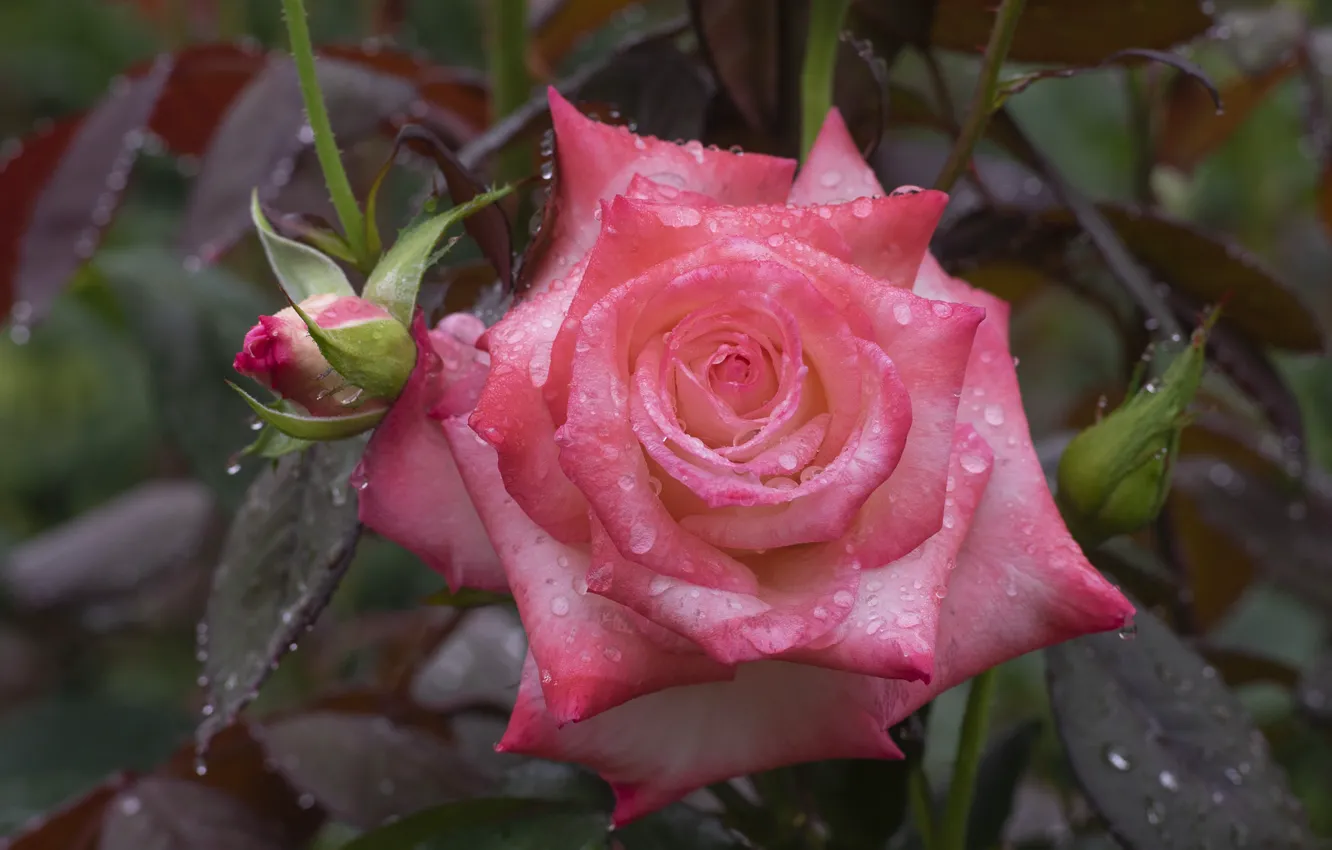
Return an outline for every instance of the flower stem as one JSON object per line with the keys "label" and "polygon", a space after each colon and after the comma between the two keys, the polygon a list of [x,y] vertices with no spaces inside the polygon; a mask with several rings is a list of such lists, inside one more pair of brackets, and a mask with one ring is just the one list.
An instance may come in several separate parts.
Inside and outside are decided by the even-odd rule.
{"label": "flower stem", "polygon": [[934,831],[933,800],[928,781],[922,765],[918,764],[910,771],[908,782],[909,797],[913,818],[924,850],[938,850]]}
{"label": "flower stem", "polygon": [[995,670],[992,668],[981,673],[973,679],[966,705],[953,774],[938,835],[936,850],[965,850],[967,825],[974,794],[974,785],[987,732],[990,706],[995,684]]}
{"label": "flower stem", "polygon": [[974,148],[983,135],[991,114],[995,108],[999,74],[1012,42],[1025,0],[1002,0],[990,37],[965,121],[934,188],[948,192],[957,180],[968,168]]}
{"label": "flower stem", "polygon": [[[495,123],[523,105],[529,97],[530,81],[526,64],[528,37],[526,0],[491,0],[488,4],[490,38],[488,68],[490,86],[491,124]],[[496,162],[494,177],[498,182],[509,182],[522,177],[531,166],[528,151],[522,146],[512,146],[502,152]]]}
{"label": "flower stem", "polygon": [[801,78],[801,160],[807,156],[832,105],[833,86],[840,31],[851,0],[821,0],[810,4],[809,29]]}
{"label": "flower stem", "polygon": [[359,265],[366,269],[373,266],[376,259],[368,256],[364,219],[341,160],[318,79],[313,48],[309,31],[303,0],[282,0],[285,19],[309,124],[313,134],[316,153],[334,206],[349,246]]}

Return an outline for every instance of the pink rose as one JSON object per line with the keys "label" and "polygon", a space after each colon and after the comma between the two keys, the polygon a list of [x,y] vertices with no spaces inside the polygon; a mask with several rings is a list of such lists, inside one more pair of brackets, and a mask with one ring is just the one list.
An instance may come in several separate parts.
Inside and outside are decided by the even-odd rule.
{"label": "pink rose", "polygon": [[796,762],[829,758],[901,756],[886,730],[934,695],[1004,660],[1081,634],[1121,627],[1133,610],[1088,563],[1060,520],[1032,447],[1007,342],[1007,305],[944,274],[926,249],[947,197],[907,186],[885,196],[834,111],[794,185],[795,162],[658,141],[589,120],[551,91],[559,173],[550,248],[538,261],[532,291],[477,342],[491,362],[456,335],[449,344],[458,385],[442,381],[453,401],[394,407],[366,458],[368,524],[411,546],[456,581],[496,582],[496,566],[506,575],[530,639],[530,654],[503,750],[583,763],[599,771],[616,789],[618,823],[640,816],[712,781]]}
{"label": "pink rose", "polygon": [[[386,404],[381,400],[362,400],[358,388],[350,385],[332,369],[312,337],[308,328],[292,307],[288,307],[271,316],[263,316],[246,335],[241,350],[234,359],[233,368],[276,392],[284,398],[301,405],[313,416],[335,416],[348,414],[350,405],[357,404],[358,411]],[[306,299],[298,306],[322,328],[330,330],[349,327],[375,321],[394,321],[385,309],[358,297],[321,294]]]}

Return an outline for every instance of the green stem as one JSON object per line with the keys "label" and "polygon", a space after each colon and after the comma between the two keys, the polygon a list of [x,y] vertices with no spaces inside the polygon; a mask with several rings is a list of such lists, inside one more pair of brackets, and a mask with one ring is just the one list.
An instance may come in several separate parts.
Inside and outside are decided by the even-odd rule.
{"label": "green stem", "polygon": [[995,670],[992,668],[981,673],[973,679],[967,701],[953,774],[939,831],[937,850],[965,850],[967,823],[974,794],[974,785],[987,733],[990,706],[995,684]]}
{"label": "green stem", "polygon": [[334,206],[349,246],[364,270],[368,270],[378,258],[368,257],[364,219],[341,160],[318,79],[313,48],[309,31],[303,0],[281,0],[308,120],[313,134],[316,153]]}
{"label": "green stem", "polygon": [[[526,0],[488,0],[490,48],[488,57],[492,124],[524,105],[529,96],[531,86],[526,64],[528,31]],[[529,152],[522,146],[510,146],[497,158],[494,176],[498,182],[509,182],[523,177],[530,168]]]}
{"label": "green stem", "polygon": [[934,188],[948,192],[957,180],[968,168],[974,148],[982,137],[996,103],[999,74],[1012,42],[1025,0],[1003,0],[996,14],[996,21],[989,40],[965,121]]}
{"label": "green stem", "polygon": [[933,800],[931,791],[922,765],[917,764],[911,771],[908,780],[909,797],[914,821],[924,850],[937,850],[936,838],[934,830]]}
{"label": "green stem", "polygon": [[801,160],[808,155],[832,105],[833,87],[840,32],[851,0],[821,0],[810,4],[809,29],[801,78]]}

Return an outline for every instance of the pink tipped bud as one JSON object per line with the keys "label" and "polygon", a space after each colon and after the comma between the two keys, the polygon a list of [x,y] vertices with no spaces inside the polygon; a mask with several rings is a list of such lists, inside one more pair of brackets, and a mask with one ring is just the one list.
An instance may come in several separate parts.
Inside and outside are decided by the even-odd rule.
{"label": "pink tipped bud", "polygon": [[[362,411],[368,405],[383,406],[383,400],[362,401],[360,388],[351,385],[332,368],[295,309],[288,307],[271,316],[263,316],[246,335],[241,351],[236,356],[232,366],[239,372],[273,390],[286,399],[299,404],[314,416],[336,416],[348,414],[353,403]],[[397,324],[386,310],[359,297],[322,294],[305,299],[299,306],[321,329],[330,330],[386,321]]]}

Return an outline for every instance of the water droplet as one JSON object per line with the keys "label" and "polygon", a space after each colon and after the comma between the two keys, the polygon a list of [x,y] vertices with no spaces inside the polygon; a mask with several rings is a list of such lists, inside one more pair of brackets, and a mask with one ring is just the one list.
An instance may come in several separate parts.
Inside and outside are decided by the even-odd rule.
{"label": "water droplet", "polygon": [[1175,775],[1167,769],[1160,772],[1158,779],[1162,787],[1173,792],[1179,790],[1179,784]]}
{"label": "water droplet", "polygon": [[1126,752],[1117,746],[1112,744],[1105,747],[1103,751],[1103,756],[1108,765],[1121,772],[1131,770],[1132,763]]}
{"label": "water droplet", "polygon": [[660,575],[656,575],[651,580],[649,586],[649,596],[659,596],[664,593],[671,587],[673,583],[670,578]]}
{"label": "water droplet", "polygon": [[299,807],[303,809],[311,809],[315,804],[316,800],[313,794],[307,792],[299,795],[297,802]]}
{"label": "water droplet", "polygon": [[990,426],[1001,426],[1005,420],[1004,412],[1001,406],[997,404],[990,404],[985,407],[984,414],[984,419]]}
{"label": "water droplet", "polygon": [[784,469],[788,471],[794,470],[798,464],[798,459],[794,454],[788,453],[784,453],[778,457],[778,464]]}
{"label": "water droplet", "polygon": [[1165,810],[1161,803],[1151,798],[1147,798],[1146,807],[1146,818],[1148,823],[1154,826],[1159,825],[1165,820]]}
{"label": "water droplet", "polygon": [[835,170],[830,170],[825,172],[820,176],[819,183],[823,188],[832,188],[838,185],[842,180],[842,174]]}
{"label": "water droplet", "polygon": [[561,617],[567,615],[570,609],[569,600],[563,596],[557,596],[552,599],[550,603],[550,609],[552,614]]}
{"label": "water droplet", "polygon": [[951,316],[953,312],[953,308],[950,303],[941,301],[935,301],[932,305],[932,309],[936,316],[940,318],[947,318]]}
{"label": "water droplet", "polygon": [[924,190],[920,187],[912,185],[903,185],[896,188],[889,193],[890,197],[912,196],[920,193]]}
{"label": "water droplet", "polygon": [[226,475],[233,476],[240,472],[242,468],[240,462],[234,462],[226,468]]}
{"label": "water droplet", "polygon": [[912,320],[912,312],[910,306],[903,303],[899,303],[893,307],[893,314],[895,319],[899,324],[904,326],[909,324]]}
{"label": "water droplet", "polygon": [[972,474],[979,474],[983,472],[988,468],[988,464],[986,460],[980,456],[969,454],[963,454],[960,459],[960,464],[965,471]]}
{"label": "water droplet", "polygon": [[662,482],[654,476],[650,476],[648,480],[649,487],[655,496],[660,496],[663,488]]}
{"label": "water droplet", "polygon": [[841,590],[834,593],[833,600],[835,604],[842,607],[850,607],[854,602],[854,597],[849,591]]}
{"label": "water droplet", "polygon": [[636,485],[636,481],[633,475],[625,474],[620,477],[618,481],[618,485],[620,489],[626,492],[632,491]]}
{"label": "water droplet", "polygon": [[823,473],[824,468],[816,465],[809,465],[800,472],[799,478],[801,483],[807,483]]}
{"label": "water droplet", "polygon": [[621,650],[613,646],[609,646],[603,649],[603,656],[614,663],[619,663],[622,659],[622,654]]}
{"label": "water droplet", "polygon": [[1233,785],[1238,786],[1242,784],[1243,780],[1241,773],[1233,767],[1228,767],[1224,769],[1223,773],[1228,781]]}
{"label": "water droplet", "polygon": [[822,606],[818,606],[814,608],[812,613],[815,618],[822,620],[827,618],[829,614],[828,610]]}
{"label": "water droplet", "polygon": [[1136,637],[1137,631],[1137,625],[1130,621],[1127,622],[1119,629],[1118,634],[1121,640],[1131,640]]}
{"label": "water droplet", "polygon": [[633,525],[630,531],[629,546],[631,552],[640,555],[649,552],[655,544],[656,530],[651,525],[640,522]]}

